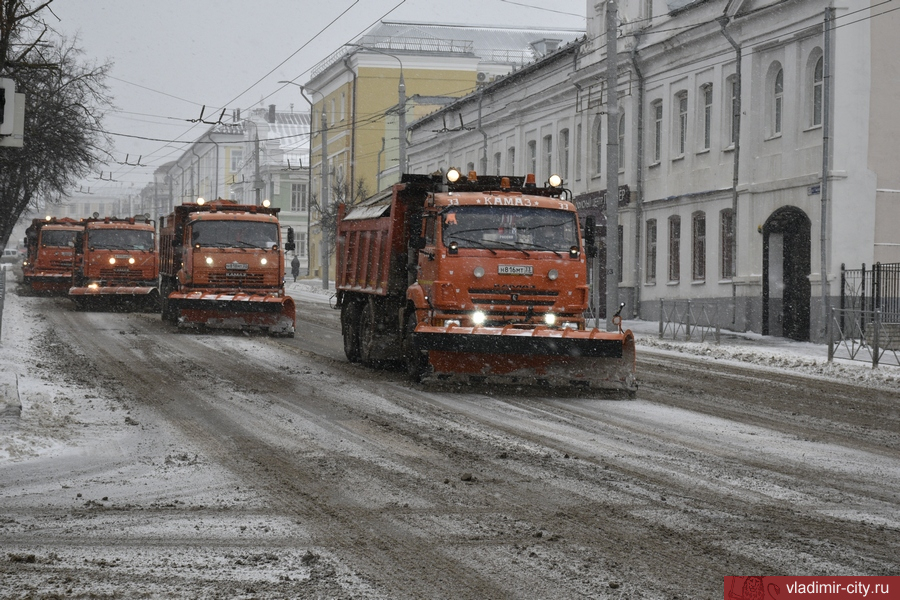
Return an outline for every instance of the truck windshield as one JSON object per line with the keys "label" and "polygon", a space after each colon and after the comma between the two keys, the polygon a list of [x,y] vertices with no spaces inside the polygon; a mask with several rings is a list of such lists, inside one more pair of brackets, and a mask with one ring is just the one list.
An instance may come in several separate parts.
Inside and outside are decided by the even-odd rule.
{"label": "truck windshield", "polygon": [[94,249],[150,250],[154,249],[154,232],[147,230],[101,229],[95,229],[87,231],[88,241],[88,248]]}
{"label": "truck windshield", "polygon": [[44,230],[41,234],[41,245],[45,246],[62,247],[67,246],[74,241],[76,232],[72,230]]}
{"label": "truck windshield", "polygon": [[575,213],[561,210],[516,206],[452,206],[442,213],[442,240],[445,247],[455,241],[459,248],[471,248],[541,250],[564,252],[579,244]]}
{"label": "truck windshield", "polygon": [[277,245],[278,235],[278,224],[274,223],[253,221],[221,220],[223,221],[198,221],[193,224],[191,234],[191,242],[194,247],[245,248],[254,248],[271,249]]}

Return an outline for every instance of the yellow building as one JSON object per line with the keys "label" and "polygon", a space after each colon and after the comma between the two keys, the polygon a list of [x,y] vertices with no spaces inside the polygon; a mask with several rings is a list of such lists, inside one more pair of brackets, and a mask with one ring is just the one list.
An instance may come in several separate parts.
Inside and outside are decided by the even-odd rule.
{"label": "yellow building", "polygon": [[[302,86],[305,97],[311,106],[312,133],[309,163],[312,169],[310,201],[313,211],[310,230],[310,277],[333,280],[334,266],[332,259],[336,206],[339,202],[354,203],[397,182],[405,167],[405,125],[475,90],[478,85],[505,75],[584,35],[581,30],[553,30],[389,22],[380,22],[355,42],[339,48],[313,69],[311,78]],[[473,128],[478,124],[458,120],[443,124],[448,129]]]}

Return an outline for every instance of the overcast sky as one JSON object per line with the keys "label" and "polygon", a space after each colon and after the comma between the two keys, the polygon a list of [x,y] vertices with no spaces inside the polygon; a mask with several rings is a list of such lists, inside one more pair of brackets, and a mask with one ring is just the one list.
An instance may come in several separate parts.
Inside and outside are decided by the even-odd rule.
{"label": "overcast sky", "polygon": [[[69,39],[77,35],[88,60],[114,63],[109,82],[116,109],[109,114],[104,124],[115,140],[115,160],[108,167],[101,181],[99,172],[84,182],[92,193],[108,193],[130,187],[136,192],[149,181],[155,168],[177,157],[188,145],[167,140],[193,141],[209,126],[189,122],[200,117],[201,108],[206,104],[204,119],[215,120],[223,107],[246,110],[254,106],[274,104],[285,111],[292,102],[296,111],[309,110],[296,87],[276,83],[280,80],[308,81],[310,68],[341,46],[354,39],[380,20],[465,24],[476,26],[525,26],[584,30],[587,0],[455,0],[446,3],[433,0],[121,0],[53,0],[45,21]],[[132,167],[123,164],[127,162],[147,165]]]}

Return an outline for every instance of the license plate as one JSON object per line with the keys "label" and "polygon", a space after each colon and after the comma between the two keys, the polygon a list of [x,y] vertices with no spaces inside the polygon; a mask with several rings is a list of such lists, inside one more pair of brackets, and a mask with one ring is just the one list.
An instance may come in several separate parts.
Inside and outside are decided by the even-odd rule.
{"label": "license plate", "polygon": [[498,265],[498,274],[505,275],[526,275],[530,276],[533,275],[533,267],[530,265]]}

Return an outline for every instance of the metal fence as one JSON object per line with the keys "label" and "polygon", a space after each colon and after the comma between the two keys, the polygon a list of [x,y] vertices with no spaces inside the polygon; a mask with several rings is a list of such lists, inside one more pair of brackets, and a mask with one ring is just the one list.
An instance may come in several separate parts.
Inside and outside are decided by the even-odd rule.
{"label": "metal fence", "polygon": [[828,360],[841,359],[870,362],[875,369],[880,364],[900,365],[900,313],[885,313],[880,310],[837,309],[833,308],[829,324],[830,330],[829,335]]}
{"label": "metal fence", "polygon": [[673,339],[680,339],[686,341],[698,341],[703,342],[713,338],[716,344],[720,343],[720,328],[718,318],[719,305],[715,303],[686,300],[668,300],[660,299],[659,338],[663,339],[667,336]]}
{"label": "metal fence", "polygon": [[868,269],[864,263],[860,269],[847,269],[843,263],[841,267],[841,287],[840,310],[850,310],[871,311],[880,310],[885,314],[900,314],[900,263],[876,263]]}
{"label": "metal fence", "polygon": [[845,265],[841,264],[841,285],[840,308],[833,309],[829,321],[829,362],[836,358],[871,362],[874,369],[880,364],[900,364],[898,357],[900,353],[900,263],[876,263],[869,268],[864,264],[858,269],[847,269]]}

